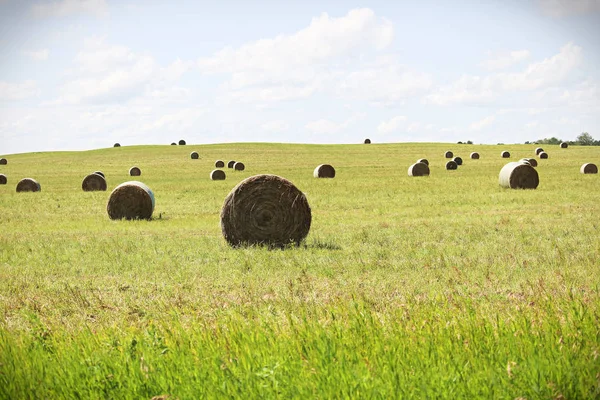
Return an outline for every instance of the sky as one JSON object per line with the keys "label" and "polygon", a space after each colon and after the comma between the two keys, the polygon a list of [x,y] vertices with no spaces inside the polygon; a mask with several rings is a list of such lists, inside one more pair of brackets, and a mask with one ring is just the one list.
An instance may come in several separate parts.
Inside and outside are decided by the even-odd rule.
{"label": "sky", "polygon": [[600,139],[600,0],[395,0],[319,0],[231,0],[213,1],[95,0],[0,0],[0,154],[105,148],[114,145],[170,144],[184,138],[188,144],[243,142],[330,143],[360,143],[367,137],[374,143],[403,142],[430,142],[519,143],[552,137],[573,141],[582,131]]}

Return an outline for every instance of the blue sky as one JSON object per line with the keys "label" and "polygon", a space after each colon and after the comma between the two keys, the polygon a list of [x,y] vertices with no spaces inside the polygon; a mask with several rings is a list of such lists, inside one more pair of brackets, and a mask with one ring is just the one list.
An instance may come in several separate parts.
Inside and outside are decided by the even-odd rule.
{"label": "blue sky", "polygon": [[254,1],[226,0],[219,2],[189,1],[96,0],[0,1],[0,154],[36,151],[93,149],[120,144],[167,144],[183,138],[189,143],[211,143],[256,141],[307,143],[359,143],[368,137],[374,142],[453,142],[471,140],[477,143],[516,143],[554,136],[571,141],[583,130],[600,139],[600,0],[457,1]]}

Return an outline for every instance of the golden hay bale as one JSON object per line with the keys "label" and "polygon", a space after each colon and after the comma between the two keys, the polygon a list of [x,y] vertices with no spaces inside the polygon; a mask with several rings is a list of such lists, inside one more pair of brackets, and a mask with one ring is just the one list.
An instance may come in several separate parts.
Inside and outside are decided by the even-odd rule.
{"label": "golden hay bale", "polygon": [[537,167],[538,165],[538,163],[536,159],[534,158],[528,158],[529,164],[533,167]]}
{"label": "golden hay bale", "polygon": [[539,153],[544,151],[543,148],[539,147],[535,149],[535,154],[538,155],[539,155]]}
{"label": "golden hay bale", "polygon": [[233,167],[236,162],[235,160],[230,160],[227,165],[228,168],[233,168]]}
{"label": "golden hay bale", "polygon": [[501,154],[501,158],[510,158],[511,155],[510,154],[508,151],[502,151]]}
{"label": "golden hay bale", "polygon": [[543,151],[538,154],[538,155],[540,159],[548,159],[548,154],[544,151]]}
{"label": "golden hay bale", "polygon": [[453,156],[453,152],[449,151],[446,151],[445,154],[445,158],[453,158],[454,154]]}
{"label": "golden hay bale", "polygon": [[308,235],[311,224],[311,210],[305,195],[291,182],[279,176],[262,174],[250,177],[244,180],[234,187],[225,199],[221,212],[221,226],[224,237],[229,244],[235,247],[245,245],[267,245],[273,247],[283,247],[292,243],[298,244]]}
{"label": "golden hay bale", "polygon": [[129,220],[136,219],[150,219],[154,210],[155,204],[155,199],[154,194],[150,188],[142,182],[136,181],[128,181],[117,186],[111,193],[107,205],[107,211],[110,219],[125,219]]}
{"label": "golden hay bale", "polygon": [[0,165],[7,165],[7,159],[5,158],[0,158]]}
{"label": "golden hay bale", "polygon": [[101,171],[95,171],[92,173],[97,174],[103,177],[104,179],[105,177],[105,176],[103,172]]}
{"label": "golden hay bale", "polygon": [[178,144],[181,145],[186,145],[186,141],[182,139],[180,140],[179,140]]}
{"label": "golden hay bale", "polygon": [[429,176],[430,174],[430,170],[427,164],[421,162],[417,162],[409,167],[408,170],[408,175],[411,176]]}
{"label": "golden hay bale", "polygon": [[364,144],[371,144],[371,140],[367,138],[367,139],[364,140]]}
{"label": "golden hay bale", "polygon": [[4,185],[7,184],[7,179],[6,175],[2,174],[0,174],[0,185]]}
{"label": "golden hay bale", "polygon": [[470,154],[470,158],[473,159],[479,159],[480,157],[479,153],[477,152],[473,152]]}
{"label": "golden hay bale", "polygon": [[461,157],[457,156],[452,159],[452,160],[457,163],[456,164],[460,166],[461,165],[463,164],[463,161]]}
{"label": "golden hay bale", "polygon": [[591,163],[586,163],[581,166],[580,171],[583,174],[597,174],[598,172],[598,168],[595,164]]}
{"label": "golden hay bale", "polygon": [[563,142],[560,144],[560,148],[568,148],[568,144],[567,142]]}
{"label": "golden hay bale", "polygon": [[446,163],[446,170],[456,170],[458,167],[458,165],[455,161],[451,160]]}
{"label": "golden hay bale", "polygon": [[215,167],[218,168],[223,168],[225,167],[225,163],[221,160],[217,160],[215,163]]}
{"label": "golden hay bale", "polygon": [[122,146],[118,143],[116,143],[112,146],[115,147],[119,147]]}
{"label": "golden hay bale", "polygon": [[140,176],[141,174],[141,169],[136,166],[134,166],[130,168],[129,172],[130,176]]}
{"label": "golden hay bale", "polygon": [[423,163],[429,166],[429,161],[427,159],[423,158],[419,159],[415,162],[419,163]]}
{"label": "golden hay bale", "polygon": [[213,180],[224,180],[226,179],[226,175],[224,171],[219,169],[214,169],[210,174],[210,179]]}
{"label": "golden hay bale", "polygon": [[314,169],[313,176],[316,178],[334,178],[336,173],[334,167],[328,164],[321,164]]}
{"label": "golden hay bale", "polygon": [[82,187],[83,191],[106,191],[107,185],[105,178],[101,175],[94,173],[88,175],[83,179],[82,183]]}
{"label": "golden hay bale", "polygon": [[245,167],[245,165],[241,162],[235,162],[233,169],[237,171],[244,171]]}
{"label": "golden hay bale", "polygon": [[191,160],[192,159],[199,159],[199,155],[198,152],[194,151],[190,153]]}
{"label": "golden hay bale", "polygon": [[41,191],[41,185],[35,180],[31,178],[22,178],[18,183],[16,187],[16,192],[36,192]]}
{"label": "golden hay bale", "polygon": [[539,177],[535,168],[527,164],[519,162],[510,162],[501,169],[499,176],[499,185],[505,188],[520,189],[535,189],[539,184]]}

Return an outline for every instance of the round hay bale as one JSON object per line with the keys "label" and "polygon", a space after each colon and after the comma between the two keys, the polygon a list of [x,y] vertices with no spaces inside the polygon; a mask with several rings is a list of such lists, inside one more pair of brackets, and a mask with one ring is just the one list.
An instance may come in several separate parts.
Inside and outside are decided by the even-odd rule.
{"label": "round hay bale", "polygon": [[120,147],[122,146],[118,143],[116,143],[112,146],[115,147]]}
{"label": "round hay bale", "polygon": [[533,167],[537,167],[538,165],[538,163],[536,159],[534,158],[528,158],[530,159],[526,159],[528,160],[530,165]]}
{"label": "round hay bale", "polygon": [[134,166],[130,168],[129,173],[130,176],[141,176],[141,169],[136,166]]}
{"label": "round hay bale", "polygon": [[214,169],[210,174],[210,179],[213,180],[224,180],[226,179],[226,175],[224,171],[219,169]]}
{"label": "round hay bale", "polygon": [[510,153],[507,151],[502,151],[501,154],[501,158],[510,158]]}
{"label": "round hay bale", "polygon": [[591,163],[586,163],[581,166],[580,171],[583,174],[597,174],[598,172],[598,168],[595,164]]}
{"label": "round hay bale", "polygon": [[155,199],[154,194],[150,188],[142,182],[136,181],[128,181],[117,186],[111,193],[107,205],[107,211],[110,219],[125,219],[129,220],[136,219],[150,219],[154,210],[155,204]]}
{"label": "round hay bale", "polygon": [[539,153],[544,151],[543,148],[539,147],[535,149],[535,154],[538,155],[539,155]]}
{"label": "round hay bale", "polygon": [[176,146],[178,144],[176,142],[172,142],[171,144],[172,146]]}
{"label": "round hay bale", "polygon": [[7,159],[5,158],[0,158],[0,165],[7,165]]}
{"label": "round hay bale", "polygon": [[544,151],[543,151],[538,154],[538,155],[540,159],[548,159],[548,153],[547,153]]}
{"label": "round hay bale", "polygon": [[457,163],[456,164],[460,166],[461,164],[462,166],[463,162],[462,158],[457,156],[452,159],[452,160]]}
{"label": "round hay bale", "polygon": [[82,183],[82,187],[83,191],[106,191],[107,187],[106,181],[104,177],[95,173],[93,173],[88,175],[83,179]]}
{"label": "round hay bale", "polygon": [[334,167],[328,164],[321,164],[314,169],[313,176],[316,178],[334,178],[336,173]]}
{"label": "round hay bale", "polygon": [[568,144],[567,142],[563,142],[560,144],[560,148],[568,148]]}
{"label": "round hay bale", "polygon": [[456,170],[458,167],[458,165],[455,161],[451,160],[446,163],[446,170]]}
{"label": "round hay bale", "polygon": [[41,191],[41,185],[35,180],[31,178],[22,178],[18,183],[16,187],[16,192],[36,192]]}
{"label": "round hay bale", "polygon": [[236,162],[237,161],[231,160],[230,160],[227,165],[228,168],[233,168],[233,167]]}
{"label": "round hay bale", "polygon": [[520,158],[519,162],[524,163],[528,165],[531,165],[531,161],[530,163],[529,159],[525,158],[521,159]]}
{"label": "round hay bale", "polygon": [[470,158],[473,159],[479,159],[480,157],[479,153],[475,152],[473,152],[470,154]]}
{"label": "round hay bale", "polygon": [[453,156],[453,152],[449,151],[446,151],[445,154],[445,158],[449,158],[449,159],[453,158],[454,154]]}
{"label": "round hay bale", "polygon": [[409,167],[408,170],[408,175],[411,176],[429,176],[430,174],[430,170],[428,165],[424,163],[420,162],[417,162]]}
{"label": "round hay bale", "polygon": [[218,168],[223,168],[225,167],[225,163],[221,160],[217,160],[216,162],[215,160],[215,167]]}
{"label": "round hay bale", "polygon": [[180,140],[179,140],[178,144],[181,145],[186,145],[186,141],[182,139]]}
{"label": "round hay bale", "polygon": [[423,163],[427,165],[428,166],[429,166],[429,162],[427,159],[423,158],[420,158],[422,159],[419,159],[415,162],[419,163]]}
{"label": "round hay bale", "polygon": [[4,174],[0,174],[0,185],[6,185],[7,183],[7,178]]}
{"label": "round hay bale", "polygon": [[267,245],[273,247],[283,247],[292,243],[299,244],[308,235],[311,224],[311,210],[305,195],[291,182],[279,176],[262,174],[250,177],[244,180],[234,187],[225,199],[221,212],[221,228],[225,239],[230,245],[235,247],[245,245]]}
{"label": "round hay bale", "polygon": [[244,171],[245,167],[245,165],[241,162],[235,162],[233,169],[237,171]]}
{"label": "round hay bale", "polygon": [[371,140],[367,138],[367,139],[364,140],[364,144],[371,144]]}
{"label": "round hay bale", "polygon": [[519,162],[510,162],[501,169],[499,176],[499,185],[505,188],[520,189],[536,189],[539,184],[539,177],[535,168],[527,164]]}
{"label": "round hay bale", "polygon": [[103,177],[104,179],[105,177],[105,176],[103,172],[101,171],[95,171],[92,173],[97,174]]}
{"label": "round hay bale", "polygon": [[199,159],[199,155],[198,152],[194,151],[190,153],[191,160],[192,159]]}

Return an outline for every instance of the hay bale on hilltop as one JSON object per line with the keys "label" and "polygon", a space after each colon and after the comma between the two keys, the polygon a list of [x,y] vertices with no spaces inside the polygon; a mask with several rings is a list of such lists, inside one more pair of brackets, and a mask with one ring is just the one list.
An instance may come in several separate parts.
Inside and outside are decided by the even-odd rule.
{"label": "hay bale on hilltop", "polygon": [[112,146],[115,147],[121,147],[120,143],[116,143]]}
{"label": "hay bale on hilltop", "polygon": [[244,171],[245,169],[245,165],[241,162],[235,162],[233,168],[236,171]]}
{"label": "hay bale on hilltop", "polygon": [[181,145],[186,145],[186,141],[182,139],[180,140],[179,140],[178,144]]}
{"label": "hay bale on hilltop", "polygon": [[215,160],[215,168],[223,168],[225,167],[225,163],[221,160],[217,160],[216,162]]}
{"label": "hay bale on hilltop", "polygon": [[107,191],[107,184],[105,178],[101,175],[94,173],[88,175],[83,179],[82,183],[82,187],[83,191]]}
{"label": "hay bale on hilltop", "polygon": [[334,178],[336,173],[334,168],[332,165],[326,164],[321,164],[314,169],[313,176],[316,178]]}
{"label": "hay bale on hilltop", "polygon": [[368,138],[367,138],[364,140],[364,144],[371,144],[371,140]]}
{"label": "hay bale on hilltop", "polygon": [[7,159],[5,158],[0,158],[0,165],[7,165]]}
{"label": "hay bale on hilltop", "polygon": [[136,166],[134,166],[130,168],[129,173],[130,176],[141,176],[141,169]]}
{"label": "hay bale on hilltop", "polygon": [[233,168],[234,164],[235,166],[236,161],[234,160],[230,160],[227,165],[228,168]]}
{"label": "hay bale on hilltop", "polygon": [[419,163],[423,163],[427,165],[428,166],[429,166],[429,162],[427,159],[423,158],[420,158],[422,159],[419,159],[415,162]]}
{"label": "hay bale on hilltop", "polygon": [[22,178],[18,183],[16,187],[16,192],[37,192],[41,191],[41,186],[37,181],[32,178]]}
{"label": "hay bale on hilltop", "polygon": [[153,191],[149,187],[143,183],[138,181],[128,181],[117,186],[111,193],[107,205],[107,211],[110,219],[125,219],[129,220],[138,219],[150,219],[154,210],[155,204],[155,199]]}
{"label": "hay bale on hilltop", "polygon": [[105,176],[103,172],[101,171],[95,171],[92,173],[97,174],[103,177],[104,179],[105,177]]}
{"label": "hay bale on hilltop", "polygon": [[535,168],[527,164],[519,162],[510,162],[501,169],[499,176],[499,185],[505,188],[520,189],[536,189],[539,184],[539,177]]}
{"label": "hay bale on hilltop", "polygon": [[548,159],[548,153],[547,153],[544,151],[543,151],[538,154],[538,155],[540,159]]}
{"label": "hay bale on hilltop", "polygon": [[458,166],[458,165],[455,161],[451,160],[447,162],[445,168],[446,166],[446,170],[457,170]]}
{"label": "hay bale on hilltop", "polygon": [[544,151],[543,148],[539,147],[535,149],[535,154],[536,156],[540,154],[539,153]]}
{"label": "hay bale on hilltop", "polygon": [[171,146],[175,146],[178,144],[176,142],[172,142],[171,145]]}
{"label": "hay bale on hilltop", "polygon": [[8,181],[6,175],[2,174],[0,174],[0,185],[6,185]]}
{"label": "hay bale on hilltop", "polygon": [[216,170],[211,171],[210,175],[210,179],[213,180],[225,180],[226,178],[226,173],[222,170],[218,169],[214,169]]}
{"label": "hay bale on hilltop", "polygon": [[580,171],[583,174],[597,174],[598,172],[598,168],[595,164],[591,163],[586,163],[581,166]]}
{"label": "hay bale on hilltop", "polygon": [[454,157],[452,156],[454,156],[452,151],[446,151],[444,155],[446,159],[447,158],[450,159]]}
{"label": "hay bale on hilltop", "polygon": [[508,151],[502,151],[501,154],[501,158],[510,158],[511,155],[510,154]]}
{"label": "hay bale on hilltop", "polygon": [[199,155],[198,152],[194,151],[190,153],[191,160],[192,159],[199,159]]}
{"label": "hay bale on hilltop", "polygon": [[568,148],[568,144],[567,142],[563,142],[560,144],[560,148],[564,148],[562,149]]}
{"label": "hay bale on hilltop", "polygon": [[480,159],[480,154],[477,152],[473,152],[470,154],[470,158],[473,159]]}
{"label": "hay bale on hilltop", "polygon": [[283,247],[292,243],[299,244],[308,235],[311,224],[311,210],[305,195],[291,182],[281,177],[274,175],[257,175],[244,180],[234,187],[225,199],[221,212],[221,225],[223,236],[230,245],[235,247],[245,245],[267,245],[273,247]]}
{"label": "hay bale on hilltop", "polygon": [[411,176],[429,176],[430,174],[430,170],[428,165],[424,163],[420,162],[411,165],[408,169],[408,175]]}
{"label": "hay bale on hilltop", "polygon": [[461,157],[457,156],[452,159],[452,160],[457,163],[456,164],[460,166],[461,165],[463,164],[463,161]]}

